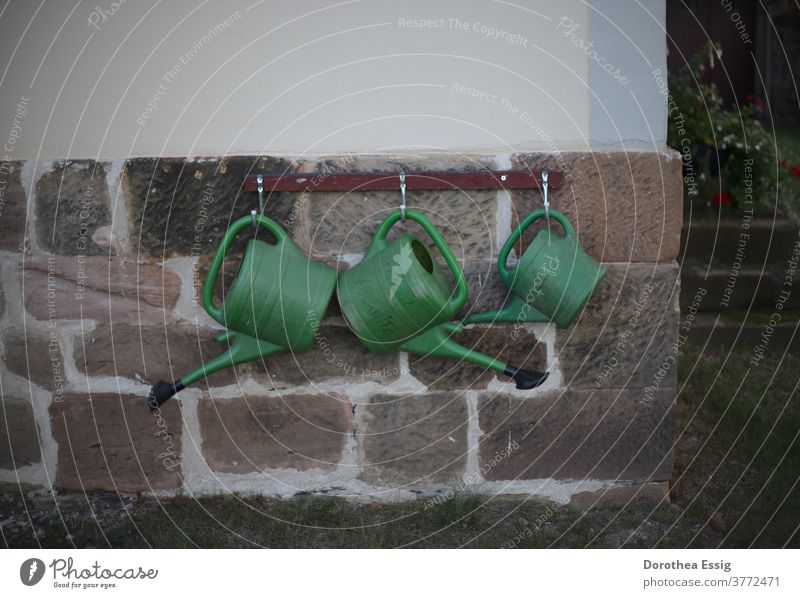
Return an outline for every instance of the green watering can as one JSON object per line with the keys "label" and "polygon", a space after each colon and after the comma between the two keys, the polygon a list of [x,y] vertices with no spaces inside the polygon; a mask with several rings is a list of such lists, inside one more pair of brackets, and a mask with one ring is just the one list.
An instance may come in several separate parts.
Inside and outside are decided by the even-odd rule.
{"label": "green watering can", "polygon": [[[229,350],[172,383],[161,381],[153,386],[148,397],[149,407],[154,410],[180,390],[206,376],[227,367],[290,350],[298,354],[308,350],[333,294],[337,271],[332,267],[308,259],[279,224],[266,217],[253,215],[240,218],[226,232],[213,260],[203,288],[203,305],[210,317],[229,329],[217,337],[217,342],[229,344]],[[278,240],[272,245],[255,238],[249,241],[235,278],[221,308],[213,303],[213,293],[221,265],[236,236],[254,222],[266,229]]]}
{"label": "green watering can", "polygon": [[408,233],[390,243],[386,238],[390,230],[404,215],[395,211],[383,221],[361,263],[339,275],[337,290],[340,307],[349,326],[371,352],[379,354],[398,351],[463,360],[514,378],[518,389],[528,389],[541,385],[549,375],[517,368],[467,348],[452,340],[451,335],[464,330],[460,325],[450,322],[468,299],[468,289],[462,270],[440,233],[425,215],[415,210],[406,210],[405,217],[418,223],[432,239],[444,258],[455,279],[456,289],[452,293],[447,278],[422,242]]}
{"label": "green watering can", "polygon": [[546,216],[546,209],[539,209],[529,214],[512,233],[499,253],[497,266],[501,279],[513,295],[505,307],[492,311],[472,314],[463,320],[464,324],[484,322],[555,322],[558,327],[568,327],[588,300],[597,284],[606,273],[606,269],[586,254],[579,244],[575,232],[568,219],[560,212],[550,210],[549,214],[564,228],[565,236],[553,235],[549,229],[541,229],[513,269],[507,269],[507,259],[512,248],[525,230],[537,220]]}

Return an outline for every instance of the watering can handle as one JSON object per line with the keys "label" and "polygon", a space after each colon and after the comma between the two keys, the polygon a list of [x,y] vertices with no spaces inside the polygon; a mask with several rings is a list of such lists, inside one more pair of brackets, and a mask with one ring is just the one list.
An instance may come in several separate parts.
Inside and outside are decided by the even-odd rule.
{"label": "watering can handle", "polygon": [[[213,301],[213,294],[219,272],[225,257],[237,235],[244,229],[253,225],[253,216],[244,216],[233,223],[226,232],[218,248],[207,275],[203,289],[203,307],[211,317],[218,322],[225,325],[223,309],[215,305]],[[256,223],[271,232],[276,238],[279,245],[288,239],[287,233],[281,226],[270,218],[263,216],[255,216]]]}
{"label": "watering can handle", "polygon": [[[542,208],[532,212],[519,224],[506,241],[499,253],[497,266],[500,276],[504,279],[509,275],[509,271],[507,267],[507,262],[509,254],[514,245],[519,239],[524,231],[537,220],[546,216],[546,211]],[[574,242],[576,241],[576,237],[574,229],[566,216],[559,212],[554,210],[550,210],[549,215],[560,223],[565,233],[567,238]]]}
{"label": "watering can handle", "polygon": [[[456,282],[456,292],[451,296],[446,309],[452,316],[461,309],[468,299],[468,287],[461,267],[441,234],[432,222],[421,212],[415,210],[407,209],[405,213],[405,218],[416,222],[422,227],[432,240],[444,258],[453,275]],[[378,250],[384,246],[389,231],[395,223],[402,219],[403,215],[399,212],[394,212],[385,219],[376,232],[370,250]]]}

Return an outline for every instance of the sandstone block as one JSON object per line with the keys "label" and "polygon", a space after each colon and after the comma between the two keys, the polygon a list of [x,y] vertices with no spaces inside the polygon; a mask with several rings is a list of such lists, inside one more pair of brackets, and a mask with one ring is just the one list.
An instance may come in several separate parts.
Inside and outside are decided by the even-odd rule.
{"label": "sandstone block", "polygon": [[[544,168],[564,170],[565,182],[561,188],[550,193],[551,207],[565,214],[573,225],[585,250],[597,260],[609,262],[642,261],[672,261],[679,255],[683,208],[682,173],[680,156],[670,149],[669,153],[641,152],[573,152],[561,154],[516,154],[512,159],[515,168],[538,170]],[[543,200],[540,191],[514,191],[513,196],[513,226],[534,209],[542,207]],[[540,226],[534,224],[516,248],[519,256]]]}
{"label": "sandstone block", "polygon": [[654,482],[652,483],[634,484],[622,486],[616,486],[592,492],[580,492],[572,495],[570,502],[571,507],[582,510],[594,508],[611,508],[620,509],[638,506],[650,508],[669,505],[669,482]]}
{"label": "sandstone block", "polygon": [[111,226],[111,212],[105,163],[91,160],[71,160],[60,163],[51,171],[42,176],[36,184],[37,239],[40,246],[63,255],[95,255],[108,254],[110,250],[110,236],[97,233],[99,228]]}
{"label": "sandstone block", "polygon": [[41,462],[41,452],[39,442],[38,429],[30,401],[8,397],[4,397],[0,409],[0,469],[14,469]]}
{"label": "sandstone block", "polygon": [[180,292],[180,278],[166,267],[152,264],[141,264],[123,258],[54,256],[50,258],[26,259],[20,272],[26,310],[39,320],[62,319],[87,319],[135,324],[145,323],[162,324],[171,317],[165,311],[174,307]]}
{"label": "sandstone block", "polygon": [[2,207],[0,214],[0,250],[6,251],[21,252],[26,234],[26,225],[28,201],[26,191],[20,180],[20,174],[23,162],[0,162],[0,200]]}
{"label": "sandstone block", "polygon": [[[232,222],[258,208],[258,194],[245,192],[241,189],[247,174],[259,172],[290,172],[295,167],[287,160],[278,158],[262,159],[255,157],[239,156],[196,161],[142,158],[132,159],[127,162],[125,170],[126,193],[129,209],[131,237],[139,240],[136,255],[164,258],[182,255],[214,255],[224,233]],[[293,225],[292,216],[295,198],[293,194],[269,193],[265,195],[265,215],[274,219],[290,232]],[[243,233],[237,246],[241,248],[249,236]],[[266,231],[258,230],[263,237]]]}
{"label": "sandstone block", "polygon": [[651,396],[640,389],[614,390],[577,390],[553,391],[535,399],[521,399],[500,395],[484,397],[479,403],[479,420],[483,435],[480,441],[480,461],[483,466],[510,445],[519,445],[505,458],[497,462],[484,476],[490,480],[506,480],[551,478],[563,480],[597,479],[644,482],[669,480],[671,476],[673,446],[675,434],[674,411],[675,387],[657,389]]}
{"label": "sandstone block", "polygon": [[400,373],[398,353],[379,355],[370,352],[359,341],[357,337],[345,326],[321,324],[310,350],[302,354],[289,352],[271,357],[262,361],[249,362],[246,369],[251,372],[255,380],[265,385],[281,388],[336,380],[345,383],[372,382],[389,383],[397,379]]}
{"label": "sandstone block", "polygon": [[[227,343],[218,343],[215,339],[220,332],[187,324],[164,326],[137,326],[126,324],[113,324],[104,323],[98,325],[95,330],[74,338],[74,359],[78,370],[90,376],[122,377],[154,384],[160,380],[173,381],[187,374],[228,349]],[[206,382],[212,386],[221,386],[237,382],[236,374],[231,367],[210,375],[206,380],[198,383],[201,387],[206,386]]]}
{"label": "sandstone block", "polygon": [[348,400],[340,395],[319,394],[315,395],[288,395],[277,397],[251,396],[232,399],[205,399],[200,401],[198,411],[202,435],[202,451],[208,465],[213,471],[229,473],[242,473],[281,468],[304,470],[334,468],[341,459],[347,437],[352,431],[352,407]]}
{"label": "sandstone block", "polygon": [[357,406],[360,417],[358,431],[360,449],[359,459],[362,466],[361,479],[379,485],[395,487],[457,482],[462,478],[466,461],[467,442],[466,437],[467,409],[464,394],[439,392],[422,395],[395,396],[379,395],[371,397],[368,404]]}
{"label": "sandstone block", "polygon": [[677,379],[676,347],[680,315],[678,307],[679,286],[677,264],[609,264],[606,276],[598,285],[582,313],[570,327],[556,331],[556,350],[565,383],[573,388],[600,388],[641,387],[653,384],[657,377],[663,386],[675,386]]}
{"label": "sandstone block", "polygon": [[61,345],[54,328],[50,328],[47,332],[31,328],[24,329],[14,327],[5,330],[3,342],[5,348],[4,355],[4,361],[12,373],[29,380],[40,387],[52,391],[64,385],[64,369]]}
{"label": "sandstone block", "polygon": [[51,418],[53,434],[58,444],[58,464],[56,484],[66,490],[84,491],[101,490],[123,492],[133,492],[177,489],[181,483],[181,455],[182,421],[179,403],[174,401],[164,404],[156,414],[149,413],[144,396],[108,394],[69,394],[51,405]]}

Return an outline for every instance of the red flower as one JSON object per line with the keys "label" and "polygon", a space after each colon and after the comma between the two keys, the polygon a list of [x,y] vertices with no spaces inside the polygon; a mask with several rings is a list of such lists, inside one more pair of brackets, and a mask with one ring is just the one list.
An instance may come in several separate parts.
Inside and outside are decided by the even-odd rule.
{"label": "red flower", "polygon": [[796,164],[790,166],[789,170],[793,176],[797,177],[795,178],[800,178],[800,165]]}
{"label": "red flower", "polygon": [[732,196],[727,193],[715,193],[712,197],[712,203],[715,205],[732,205]]}
{"label": "red flower", "polygon": [[756,98],[755,93],[751,92],[744,98],[748,103],[753,104],[759,109],[763,109],[763,102],[762,98]]}

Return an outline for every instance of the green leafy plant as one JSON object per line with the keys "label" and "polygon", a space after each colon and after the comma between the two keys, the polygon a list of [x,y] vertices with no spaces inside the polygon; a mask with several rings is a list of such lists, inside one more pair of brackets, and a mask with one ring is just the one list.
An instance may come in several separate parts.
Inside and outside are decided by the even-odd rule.
{"label": "green leafy plant", "polygon": [[[716,67],[715,63],[721,56],[721,50],[713,44],[708,44],[707,51],[696,54],[678,74],[670,75],[670,95],[668,127],[668,145],[684,153],[685,168],[690,171],[697,185],[686,188],[689,195],[697,195],[702,200],[745,211],[762,209],[772,206],[779,191],[790,190],[795,197],[799,186],[796,177],[790,175],[791,166],[785,163],[771,133],[765,129],[759,119],[763,108],[761,99],[752,96],[734,109],[726,109],[717,86],[704,80],[705,71]],[[691,147],[691,163],[686,160],[687,146]]]}

